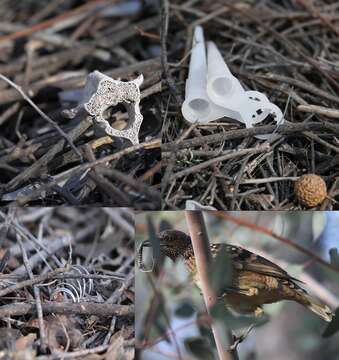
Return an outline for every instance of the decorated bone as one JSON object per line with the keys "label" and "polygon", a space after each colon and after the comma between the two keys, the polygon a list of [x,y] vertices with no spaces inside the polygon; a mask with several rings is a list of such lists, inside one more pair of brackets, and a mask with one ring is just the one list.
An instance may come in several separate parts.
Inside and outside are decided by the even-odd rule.
{"label": "decorated bone", "polygon": [[[139,143],[138,135],[143,119],[139,106],[140,100],[140,86],[143,81],[143,74],[131,81],[125,82],[113,79],[98,71],[94,71],[88,75],[83,94],[83,98],[80,105],[68,112],[68,116],[74,116],[83,106],[90,115],[94,117],[94,124],[97,130],[102,131],[111,136],[122,137],[130,140],[134,145]],[[104,117],[104,112],[112,106],[115,106],[122,102],[127,111],[129,117],[127,127],[122,130],[114,129]]]}

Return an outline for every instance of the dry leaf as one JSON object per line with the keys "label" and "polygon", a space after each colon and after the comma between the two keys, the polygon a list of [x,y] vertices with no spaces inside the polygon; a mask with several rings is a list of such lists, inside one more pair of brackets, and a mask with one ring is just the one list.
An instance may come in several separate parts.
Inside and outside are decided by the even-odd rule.
{"label": "dry leaf", "polygon": [[[74,317],[68,317],[64,315],[52,315],[44,317],[44,324],[47,340],[47,344],[51,351],[63,351],[68,348],[68,351],[76,349],[79,345],[82,339],[82,335],[80,330],[78,329],[78,325]],[[29,325],[38,328],[38,319],[34,319],[29,322]]]}
{"label": "dry leaf", "polygon": [[31,348],[33,344],[37,337],[37,335],[33,333],[23,336],[16,340],[16,342],[15,346],[17,351],[25,350]]}
{"label": "dry leaf", "polygon": [[128,327],[121,330],[117,332],[112,336],[110,341],[110,345],[105,358],[107,360],[133,360],[135,357],[135,351],[133,342],[134,332],[132,327]]}

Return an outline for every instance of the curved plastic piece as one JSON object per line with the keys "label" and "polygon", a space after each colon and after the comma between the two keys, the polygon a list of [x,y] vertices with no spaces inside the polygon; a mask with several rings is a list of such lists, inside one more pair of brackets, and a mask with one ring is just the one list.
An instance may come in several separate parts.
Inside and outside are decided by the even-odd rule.
{"label": "curved plastic piece", "polygon": [[[220,52],[213,42],[208,42],[207,59],[208,66],[207,81],[207,93],[210,99],[219,106],[224,107],[227,112],[227,116],[244,123],[249,128],[265,119],[270,114],[281,124],[284,120],[281,111],[277,106],[269,101],[265,94],[257,91],[245,91],[237,78],[231,73]],[[266,134],[256,136],[263,139],[267,138]]]}
{"label": "curved plastic piece", "polygon": [[[279,126],[284,123],[284,119],[285,120],[282,112],[280,108],[276,105],[272,103],[270,103],[270,113],[273,117],[275,122],[276,122],[277,126]],[[265,140],[269,139],[272,135],[273,134],[265,134],[261,135],[256,135],[255,137],[259,139]]]}
{"label": "curved plastic piece", "polygon": [[208,66],[207,75],[207,84],[206,86],[208,97],[216,104],[227,109],[227,116],[244,123],[245,121],[240,111],[242,102],[245,96],[245,92],[240,83],[231,73],[216,45],[212,42],[208,42],[207,59]]}
{"label": "curved plastic piece", "polygon": [[226,116],[226,110],[211,102],[206,93],[206,77],[207,73],[206,54],[203,31],[202,26],[197,26],[194,31],[192,48],[189,69],[189,74],[186,81],[185,94],[185,100],[182,105],[182,114],[187,121],[191,123],[206,123],[217,119]]}
{"label": "curved plastic piece", "polygon": [[[265,94],[257,91],[245,91],[238,79],[231,73],[220,52],[213,42],[208,42],[207,49],[207,63],[206,60],[206,52],[202,26],[197,26],[194,32],[191,56],[189,70],[189,74],[186,83],[185,101],[182,105],[182,113],[185,119],[192,123],[207,123],[225,116],[239,121],[245,124],[247,128],[253,127],[253,125],[261,122],[271,114],[278,125],[282,124],[284,120],[281,110],[274,104],[269,101]],[[272,135],[258,135],[257,138],[262,139],[267,139]]]}

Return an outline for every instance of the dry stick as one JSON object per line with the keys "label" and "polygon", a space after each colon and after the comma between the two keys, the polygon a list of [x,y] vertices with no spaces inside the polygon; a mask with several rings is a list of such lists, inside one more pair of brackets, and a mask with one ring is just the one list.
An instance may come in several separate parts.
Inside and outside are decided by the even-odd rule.
{"label": "dry stick", "polygon": [[108,4],[107,0],[95,0],[95,1],[82,5],[61,15],[55,17],[47,20],[43,22],[24,29],[20,31],[7,35],[0,36],[0,42],[19,39],[20,38],[28,36],[36,32],[41,31],[61,21],[76,15],[90,11]]}
{"label": "dry stick", "polygon": [[[231,130],[227,132],[203,136],[197,138],[189,139],[179,143],[173,142],[162,144],[162,152],[175,151],[180,149],[189,148],[196,146],[200,146],[204,144],[209,144],[218,142],[238,139],[256,135],[272,133],[276,129],[276,125],[266,125],[257,127],[235,130]],[[277,131],[278,134],[287,135],[295,135],[304,131],[330,131],[339,136],[339,125],[329,123],[324,121],[325,122],[316,122],[290,123],[285,124],[280,126]]]}
{"label": "dry stick", "polygon": [[319,210],[322,211],[324,211],[326,208],[327,210],[328,203],[331,201],[333,201],[333,197],[336,196],[336,190],[338,190],[339,188],[339,177],[337,177],[334,181],[328,193],[327,197],[321,205]]}
{"label": "dry stick", "polygon": [[[98,171],[99,169],[96,168],[88,173],[89,178],[100,188],[101,188],[106,195],[110,198],[110,203],[114,202],[116,204],[120,206],[125,206],[127,207],[131,205],[129,198],[109,181],[101,175]],[[96,160],[95,156],[89,144],[85,144],[84,149],[85,155],[87,159],[91,162]]]}
{"label": "dry stick", "polygon": [[230,8],[243,14],[256,23],[261,27],[273,35],[286,49],[293,57],[295,52],[298,54],[313,67],[317,70],[334,86],[339,90],[339,84],[329,75],[319,65],[314,59],[310,57],[302,50],[297,46],[289,40],[271,27],[267,25],[262,21],[250,13],[251,9],[245,11],[244,9],[238,8],[232,5],[229,5]]}
{"label": "dry stick", "polygon": [[[46,346],[46,337],[44,323],[43,318],[43,314],[40,297],[40,290],[35,284],[33,287],[34,295],[36,302],[36,309],[38,317],[39,330],[40,336],[40,347],[42,352],[45,353],[47,349]],[[17,236],[17,240],[21,249],[23,261],[28,275],[31,281],[34,277],[30,263],[25,249],[22,242],[21,237],[18,233]]]}
{"label": "dry stick", "polygon": [[[83,71],[74,76],[74,72],[64,72],[57,76],[52,76],[46,79],[31,84],[29,90],[31,97],[33,96],[46,86],[54,86],[64,90],[82,87],[85,85],[87,77],[87,72]],[[153,72],[160,69],[160,58],[152,58],[137,63],[105,71],[105,74],[113,78],[126,77],[135,73],[133,72],[140,72],[144,73]],[[4,104],[21,99],[20,97],[15,89],[11,89],[7,90],[3,90],[0,94],[0,104]]]}
{"label": "dry stick", "polygon": [[[210,244],[203,216],[201,211],[185,211],[186,219],[192,242],[197,270],[207,311],[210,312],[211,307],[217,302],[217,296],[211,286],[209,267],[212,260],[212,256],[210,250]],[[230,351],[229,352],[224,349],[222,338],[223,338],[219,328],[213,323],[211,327],[214,337],[218,354],[220,360],[226,360],[237,359],[237,354],[236,350]],[[229,331],[227,335],[229,345],[232,343],[232,335]]]}
{"label": "dry stick", "polygon": [[206,161],[199,164],[183,170],[175,173],[170,176],[170,181],[174,181],[176,179],[181,177],[186,176],[192,173],[196,173],[205,168],[217,163],[228,160],[238,157],[246,155],[253,155],[259,153],[272,151],[270,147],[267,143],[257,148],[247,149],[236,150],[229,154],[223,155]]}
{"label": "dry stick", "polygon": [[308,105],[304,104],[306,105],[299,105],[297,106],[297,110],[302,112],[311,113],[322,115],[333,118],[339,118],[339,110],[337,109],[329,108],[321,106],[315,105]]}
{"label": "dry stick", "polygon": [[320,138],[318,135],[314,134],[311,132],[306,131],[304,134],[305,136],[310,138],[310,139],[314,140],[324,146],[332,150],[337,153],[339,153],[339,147],[335,146]]}
{"label": "dry stick", "polygon": [[216,211],[211,213],[214,215],[222,218],[225,220],[231,221],[241,226],[244,226],[258,232],[268,235],[277,240],[297,250],[311,258],[313,260],[323,265],[327,268],[331,270],[339,273],[339,268],[333,264],[327,262],[317,255],[311,251],[296,243],[288,239],[273,232],[273,231],[261,226],[251,223],[246,220],[232,216],[224,212]]}
{"label": "dry stick", "polygon": [[[62,150],[64,146],[64,139],[62,139],[58,142],[45,154],[31,166],[18,175],[9,182],[6,189],[8,191],[15,190],[16,187],[23,182],[27,181],[28,179],[37,175],[42,175],[38,173],[40,168],[47,165],[50,160],[54,158],[56,154]],[[69,132],[68,136],[72,141],[76,139],[80,136],[91,126],[92,122],[87,118],[83,119],[76,127]]]}
{"label": "dry stick", "polygon": [[[106,303],[84,302],[77,303],[57,302],[47,302],[42,304],[42,309],[45,314],[53,313],[58,314],[67,314],[73,315],[77,314],[86,315],[94,315],[106,318],[114,315],[132,317],[134,316],[134,306],[130,305],[121,305]],[[29,303],[11,303],[13,304],[5,305],[0,307],[0,318],[11,316],[19,316],[36,313],[36,305]]]}
{"label": "dry stick", "polygon": [[[96,160],[92,162],[85,164],[79,165],[71,169],[66,171],[62,174],[55,177],[55,181],[62,181],[69,178],[78,172],[85,171],[94,167],[114,160],[118,160],[122,157],[135,151],[142,149],[150,149],[157,148],[161,146],[161,139],[156,138],[150,141],[139,144],[123,149],[118,152]],[[55,184],[47,184],[32,192],[30,196],[23,196],[11,204],[11,206],[22,206],[36,196],[37,196],[54,185]],[[20,176],[18,176],[11,181],[11,183],[17,178]],[[88,127],[91,125],[89,123]],[[53,149],[49,150],[52,151]]]}
{"label": "dry stick", "polygon": [[21,96],[38,112],[40,116],[44,119],[56,129],[62,137],[64,137],[74,151],[79,157],[80,161],[83,162],[83,158],[80,152],[79,151],[75,146],[73,142],[67,134],[61,129],[59,125],[55,122],[36,105],[35,104],[24,92],[21,88],[21,87],[12,82],[12,81],[5,76],[1,74],[0,73],[0,78],[6,82],[11,86],[18,91]]}
{"label": "dry stick", "polygon": [[322,15],[318,9],[312,3],[312,1],[306,0],[308,1],[302,0],[298,0],[296,1],[307,9],[307,10],[313,17],[318,18],[319,18],[322,23],[330,30],[336,34],[338,37],[339,35],[339,28],[336,27],[327,17]]}
{"label": "dry stick", "polygon": [[[48,356],[40,356],[36,357],[36,359],[41,360],[48,360],[65,359],[69,359],[81,357],[92,354],[96,354],[100,352],[106,351],[109,347],[111,345],[101,345],[94,348],[86,349],[73,352],[54,352],[52,355]],[[99,357],[100,360],[103,357]]]}
{"label": "dry stick", "polygon": [[[269,178],[255,179],[249,179],[241,180],[240,183],[241,185],[256,184],[263,184],[280,181],[294,181],[298,180],[299,177],[267,177]],[[217,177],[224,177],[222,176],[218,176],[217,174]]]}
{"label": "dry stick", "polygon": [[161,59],[163,74],[163,76],[178,105],[181,105],[183,101],[181,95],[177,90],[175,83],[169,72],[169,67],[167,57],[167,40],[169,21],[169,0],[161,0],[161,55]]}
{"label": "dry stick", "polygon": [[122,182],[129,185],[131,187],[140,192],[142,192],[146,195],[150,197],[152,200],[160,202],[161,200],[160,193],[151,189],[148,185],[145,185],[132,177],[114,169],[104,169],[100,170],[100,172],[105,175],[113,178],[118,181]]}
{"label": "dry stick", "polygon": [[247,73],[243,75],[250,79],[256,80],[257,79],[272,80],[280,83],[284,83],[295,86],[299,88],[307,91],[310,93],[323,98],[330,101],[334,102],[339,103],[339,99],[338,97],[327,92],[319,88],[312,84],[310,84],[300,80],[286,76],[273,73],[259,74],[249,74]]}

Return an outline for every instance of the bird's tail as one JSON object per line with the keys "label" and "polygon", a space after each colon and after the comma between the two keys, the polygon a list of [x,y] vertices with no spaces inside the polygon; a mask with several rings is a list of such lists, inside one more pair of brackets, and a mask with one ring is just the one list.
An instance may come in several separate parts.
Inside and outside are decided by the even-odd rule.
{"label": "bird's tail", "polygon": [[304,305],[310,310],[322,318],[326,321],[329,322],[332,320],[333,314],[330,308],[326,305],[320,303],[311,296],[307,294],[304,294],[302,301],[303,306]]}

